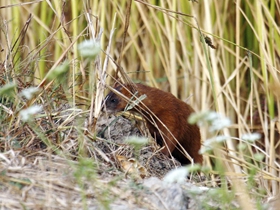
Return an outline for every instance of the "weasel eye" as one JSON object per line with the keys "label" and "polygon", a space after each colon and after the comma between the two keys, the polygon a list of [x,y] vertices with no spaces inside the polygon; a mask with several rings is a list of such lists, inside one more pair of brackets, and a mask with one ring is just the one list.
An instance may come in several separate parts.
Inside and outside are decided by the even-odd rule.
{"label": "weasel eye", "polygon": [[113,103],[117,102],[117,99],[111,99],[112,104]]}

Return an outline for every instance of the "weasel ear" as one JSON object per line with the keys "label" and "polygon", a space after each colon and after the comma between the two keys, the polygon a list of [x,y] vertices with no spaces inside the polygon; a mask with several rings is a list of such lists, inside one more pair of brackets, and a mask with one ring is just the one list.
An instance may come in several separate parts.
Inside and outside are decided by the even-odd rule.
{"label": "weasel ear", "polygon": [[119,79],[117,80],[116,80],[112,87],[115,88],[118,86],[120,86],[120,84],[122,84],[121,80]]}
{"label": "weasel ear", "polygon": [[116,88],[117,85],[119,84],[117,80],[113,85],[113,86],[111,87]]}

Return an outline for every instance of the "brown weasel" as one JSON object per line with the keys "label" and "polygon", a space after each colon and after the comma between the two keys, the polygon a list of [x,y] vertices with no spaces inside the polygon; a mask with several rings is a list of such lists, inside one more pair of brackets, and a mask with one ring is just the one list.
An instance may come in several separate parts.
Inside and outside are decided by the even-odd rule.
{"label": "brown weasel", "polygon": [[[201,146],[201,139],[199,127],[196,125],[192,125],[188,123],[188,118],[194,111],[191,106],[180,100],[170,93],[151,87],[141,84],[135,84],[134,92],[131,85],[124,85],[118,84],[113,88],[118,91],[130,99],[133,94],[137,92],[137,98],[145,94],[146,96],[137,106],[133,107],[132,111],[136,111],[146,118],[148,128],[151,134],[156,140],[159,145],[166,147],[161,151],[166,155],[170,155],[171,151],[172,156],[178,160],[182,164],[189,164],[190,160],[186,156],[177,142],[178,141],[193,159],[195,163],[202,163],[203,159],[201,154],[198,153]],[[105,98],[105,109],[109,112],[116,112],[123,111],[128,104],[126,100],[111,91]],[[152,122],[157,123],[155,127]],[[161,130],[162,134],[158,131]],[[134,96],[133,100],[135,100]],[[174,138],[175,137],[177,141]]]}

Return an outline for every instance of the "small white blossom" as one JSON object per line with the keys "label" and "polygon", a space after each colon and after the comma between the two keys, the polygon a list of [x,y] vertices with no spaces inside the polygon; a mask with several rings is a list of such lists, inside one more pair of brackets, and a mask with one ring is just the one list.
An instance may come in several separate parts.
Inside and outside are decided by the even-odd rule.
{"label": "small white blossom", "polygon": [[227,140],[231,138],[228,136],[220,135],[214,138],[217,140],[215,141],[219,143],[227,141]]}
{"label": "small white blossom", "polygon": [[222,118],[218,118],[214,120],[213,119],[211,126],[209,127],[209,131],[211,132],[218,131],[222,129],[231,125],[231,123],[230,119],[229,119],[225,117],[220,117]]}
{"label": "small white blossom", "polygon": [[206,124],[207,123],[210,125],[209,130],[211,132],[219,131],[220,130],[231,125],[231,121],[228,118],[224,117],[219,113],[212,111],[204,111],[206,112],[197,113],[193,114],[189,117],[188,122],[192,124],[197,123],[198,123],[199,126],[202,126]]}
{"label": "small white blossom", "polygon": [[92,40],[86,40],[79,44],[78,47],[79,52],[81,56],[82,57],[86,58],[90,58],[94,59],[99,53],[101,49],[100,42],[95,41],[97,40],[90,39]]}
{"label": "small white blossom", "polygon": [[168,183],[182,183],[184,182],[186,177],[189,173],[188,169],[185,167],[179,167],[181,168],[174,169],[168,172],[165,176],[163,180]]}
{"label": "small white blossom", "polygon": [[242,139],[246,141],[253,142],[260,139],[261,137],[262,136],[258,133],[246,133],[248,134],[244,134],[241,136],[241,140]]}
{"label": "small white blossom", "polygon": [[219,135],[220,136],[215,136],[215,137],[208,139],[204,141],[204,145],[208,145],[207,146],[212,144],[216,142],[217,143],[225,142],[227,140],[231,138],[229,136]]}
{"label": "small white blossom", "polygon": [[37,87],[28,87],[30,88],[23,89],[20,94],[21,95],[28,99],[28,100],[32,98],[34,94],[38,92],[39,90],[39,88]]}
{"label": "small white blossom", "polygon": [[212,138],[208,139],[204,141],[203,145],[200,150],[200,154],[202,154],[212,151],[215,147],[216,149],[217,144],[224,142],[231,138],[230,136],[218,135],[220,136],[216,136]]}
{"label": "small white blossom", "polygon": [[26,109],[20,111],[21,120],[25,122],[26,122],[32,119],[34,115],[38,113],[42,110],[42,106],[38,105],[34,105],[30,107],[29,107]]}
{"label": "small white blossom", "polygon": [[125,142],[133,145],[144,145],[148,143],[148,138],[144,137],[132,136],[130,136],[126,138]]}
{"label": "small white blossom", "polygon": [[210,122],[218,119],[222,118],[222,117],[219,113],[212,111],[205,113],[205,120],[210,121]]}
{"label": "small white blossom", "polygon": [[209,146],[207,146],[203,145],[199,151],[199,154],[207,154],[207,153],[212,151],[213,149],[213,147]]}

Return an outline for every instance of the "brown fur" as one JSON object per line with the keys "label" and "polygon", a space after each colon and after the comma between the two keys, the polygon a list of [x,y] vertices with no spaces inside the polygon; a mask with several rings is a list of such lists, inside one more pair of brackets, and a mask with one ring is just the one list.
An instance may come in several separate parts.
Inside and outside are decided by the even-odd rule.
{"label": "brown fur", "polygon": [[[161,123],[153,117],[144,106],[140,105],[141,109],[135,107],[133,110],[143,115],[147,120],[147,125],[151,134],[156,140],[158,144],[162,146],[165,145],[159,131],[151,122],[155,121],[159,130],[163,131],[163,136],[167,146],[162,151],[164,154],[169,155],[168,147],[173,156],[184,165],[190,163],[189,159],[180,151],[180,147],[170,133],[170,131],[182,146],[194,160],[195,163],[202,163],[203,158],[198,152],[201,146],[201,138],[199,129],[197,125],[190,125],[187,121],[190,114],[194,111],[192,107],[177,98],[170,93],[154,88],[140,84],[136,84],[136,91],[138,91],[137,98],[146,93],[147,97],[142,101],[154,115],[162,121]],[[125,100],[111,91],[105,98],[105,106],[107,111],[112,112],[123,111],[127,104]],[[116,85],[114,88],[129,98],[133,95],[126,89],[133,89],[127,85]],[[164,123],[169,130],[169,131],[161,124]]]}

